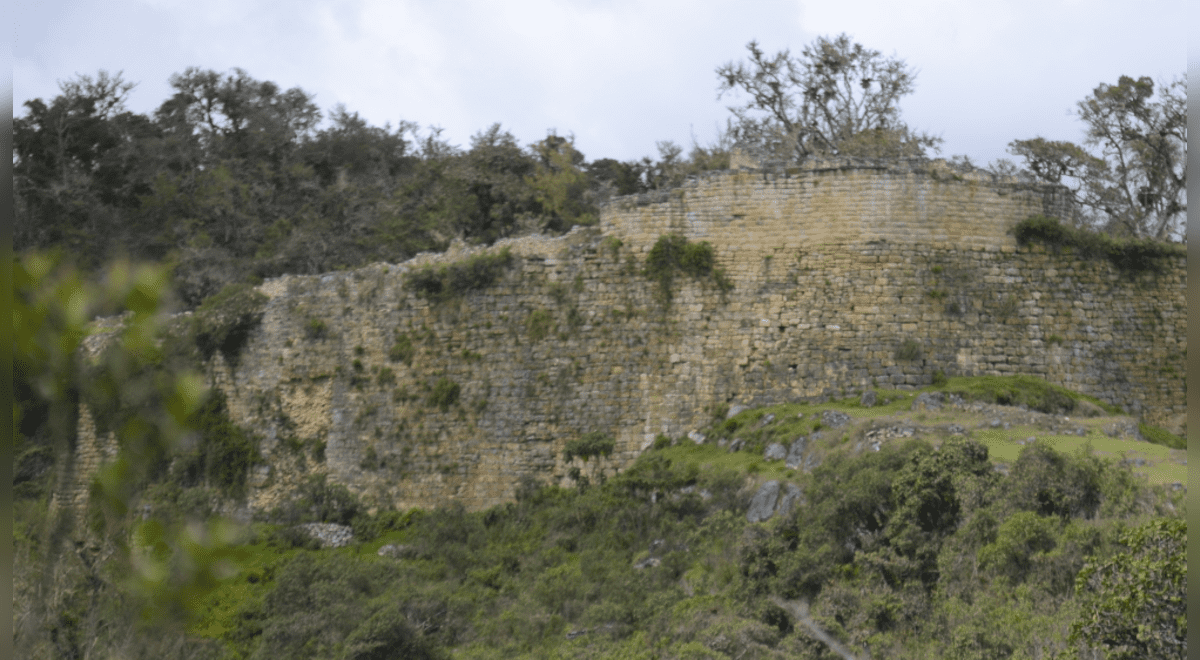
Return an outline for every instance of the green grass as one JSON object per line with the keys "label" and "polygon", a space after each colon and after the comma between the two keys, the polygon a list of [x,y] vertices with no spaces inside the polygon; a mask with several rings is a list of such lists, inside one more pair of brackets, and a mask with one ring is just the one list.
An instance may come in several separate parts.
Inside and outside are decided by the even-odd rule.
{"label": "green grass", "polygon": [[1088,396],[1048,383],[1042,379],[1030,376],[980,376],[950,378],[945,385],[928,389],[961,395],[965,400],[1012,406],[1024,405],[1034,410],[1055,414],[1069,413],[1074,410],[1080,401],[1087,401],[1112,414],[1122,414],[1121,410],[1117,407]]}

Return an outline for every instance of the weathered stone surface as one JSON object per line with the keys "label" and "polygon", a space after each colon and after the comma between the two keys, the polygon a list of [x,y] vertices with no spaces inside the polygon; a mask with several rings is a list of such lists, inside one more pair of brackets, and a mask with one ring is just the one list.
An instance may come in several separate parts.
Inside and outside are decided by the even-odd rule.
{"label": "weathered stone surface", "polygon": [[334,548],[346,546],[353,540],[353,532],[351,527],[333,523],[306,523],[297,527],[319,542],[323,548]]}
{"label": "weathered stone surface", "polygon": [[860,405],[869,408],[877,404],[877,395],[875,390],[868,390],[862,393],[860,400]]}
{"label": "weathered stone surface", "polygon": [[[218,352],[206,368],[207,381],[226,394],[231,418],[257,435],[268,469],[251,475],[248,506],[257,512],[284,505],[313,473],[358,494],[369,508],[434,507],[454,500],[478,510],[512,499],[522,478],[569,485],[571,469],[595,481],[629,465],[660,433],[675,439],[712,421],[714,407],[728,403],[730,416],[745,406],[830,398],[870,388],[911,389],[928,385],[939,368],[949,376],[1031,374],[1155,419],[1185,415],[1186,258],[1170,260],[1159,273],[1128,276],[1102,260],[1083,260],[1036,246],[1018,247],[1009,232],[1013,224],[1035,213],[1060,214],[1061,190],[980,176],[946,177],[932,164],[813,161],[789,170],[710,174],[667,193],[616,199],[601,212],[600,225],[561,236],[506,239],[489,248],[458,246],[448,253],[315,276],[290,275],[267,280],[258,289],[269,298],[262,320],[234,366]],[[709,280],[677,277],[670,308],[664,308],[640,268],[657,238],[670,232],[709,242],[734,291],[722,292]],[[506,247],[514,254],[513,266],[486,289],[440,303],[423,298],[405,284],[410,273]],[[85,502],[90,476],[115,446],[81,414],[76,474],[54,498],[66,502]],[[592,432],[606,433],[616,441],[611,455],[566,461],[564,443]],[[460,386],[458,400],[439,408],[429,395],[442,378]],[[922,340],[923,360],[897,360],[897,347],[913,336]],[[946,291],[957,311],[927,295],[933,289]],[[391,349],[403,340],[412,352],[398,360]],[[308,332],[318,320],[325,332]]]}
{"label": "weathered stone surface", "polygon": [[785,460],[785,466],[790,469],[795,469],[800,468],[803,463],[804,454],[807,444],[807,439],[804,435],[796,439],[792,442]]}
{"label": "weathered stone surface", "polygon": [[763,484],[755,494],[747,512],[747,518],[749,522],[762,522],[768,520],[776,514],[784,515],[790,511],[792,507],[801,500],[802,492],[799,487],[791,483],[785,483],[781,485],[779,481],[772,480]]}
{"label": "weathered stone surface", "polygon": [[827,410],[822,411],[821,418],[822,425],[832,428],[841,428],[850,422],[851,418],[849,415],[843,412],[834,410]]}
{"label": "weathered stone surface", "polygon": [[793,506],[797,504],[801,501],[802,493],[801,489],[797,486],[791,483],[785,483],[782,496],[780,498],[775,511],[777,515],[784,516],[789,513]]}
{"label": "weathered stone surface", "polygon": [[771,461],[783,460],[788,456],[788,449],[779,443],[773,443],[768,446],[764,452],[764,460]]}
{"label": "weathered stone surface", "polygon": [[380,556],[398,559],[410,559],[417,558],[418,554],[417,550],[411,546],[399,544],[386,544],[379,549],[377,553]]}
{"label": "weathered stone surface", "polygon": [[753,523],[765,521],[774,514],[780,491],[780,481],[772,480],[762,485],[752,498],[750,506],[747,512],[747,520]]}
{"label": "weathered stone surface", "polygon": [[939,392],[924,392],[919,394],[914,400],[910,410],[916,411],[921,410],[938,410],[942,407],[943,397],[943,393]]}

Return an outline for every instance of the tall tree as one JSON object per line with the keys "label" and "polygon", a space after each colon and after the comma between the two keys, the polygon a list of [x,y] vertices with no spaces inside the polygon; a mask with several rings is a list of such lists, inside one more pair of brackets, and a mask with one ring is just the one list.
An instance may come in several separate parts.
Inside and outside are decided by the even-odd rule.
{"label": "tall tree", "polygon": [[913,132],[900,120],[899,99],[912,92],[916,74],[897,58],[884,59],[879,52],[862,47],[844,34],[834,38],[820,37],[794,58],[787,49],[769,57],[754,40],[747,45],[750,55],[749,62],[727,63],[717,68],[719,97],[729,92],[740,92],[751,97],[745,105],[730,108],[736,118],[734,129],[739,143],[749,144],[770,157],[800,159],[817,154],[876,157],[923,156],[929,147],[936,150],[941,138]]}
{"label": "tall tree", "polygon": [[298,87],[283,91],[273,82],[255,80],[239,67],[224,75],[190,66],[183,74],[175,74],[169,80],[176,93],[156,111],[159,122],[173,127],[178,131],[198,137],[208,156],[215,158],[266,159],[276,163],[284,163],[301,139],[310,136],[320,119],[320,111],[312,101],[312,96]]}
{"label": "tall tree", "polygon": [[14,178],[17,206],[14,240],[16,249],[63,247],[82,257],[100,257],[111,241],[119,241],[122,230],[113,208],[136,207],[138,195],[146,191],[145,181],[138,175],[140,158],[138,150],[142,140],[153,135],[155,129],[146,117],[126,111],[125,100],[135,85],[103,70],[94,78],[85,74],[59,84],[61,93],[48,103],[38,98],[25,103],[27,114],[13,121]]}
{"label": "tall tree", "polygon": [[1028,170],[1041,181],[1064,184],[1084,215],[1084,220],[1119,235],[1164,240],[1174,237],[1183,238],[1183,220],[1186,216],[1186,167],[1187,127],[1183,77],[1160,87],[1156,99],[1154,82],[1148,77],[1134,79],[1123,75],[1116,85],[1100,84],[1089,97],[1079,102],[1077,116],[1087,125],[1083,147],[1067,141],[1051,141],[1040,137],[1010,142],[1009,151],[1023,159]]}

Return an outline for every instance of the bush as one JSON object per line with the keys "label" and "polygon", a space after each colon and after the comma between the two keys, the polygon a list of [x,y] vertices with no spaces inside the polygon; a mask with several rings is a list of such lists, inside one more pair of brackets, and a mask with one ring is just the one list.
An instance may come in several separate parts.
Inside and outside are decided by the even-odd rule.
{"label": "bush", "polygon": [[268,297],[257,291],[249,284],[230,284],[203,302],[192,315],[192,324],[196,345],[206,360],[219,350],[229,362],[233,363],[249,338],[250,333],[261,321]]}
{"label": "bush", "polygon": [[651,250],[647,257],[644,275],[659,284],[660,296],[664,303],[669,303],[672,297],[672,289],[676,273],[682,273],[695,278],[711,277],[722,293],[732,289],[732,284],[721,270],[715,268],[715,251],[709,242],[690,243],[685,236],[676,234],[662,235]]}
{"label": "bush", "polygon": [[415,351],[411,339],[407,333],[401,333],[396,336],[396,341],[390,349],[388,355],[389,360],[393,362],[401,362],[410,367]]}
{"label": "bush", "polygon": [[477,255],[462,261],[437,267],[428,266],[409,275],[405,283],[422,297],[439,303],[491,286],[515,261],[509,249],[506,248],[497,253],[486,253]]}
{"label": "bush", "polygon": [[[967,400],[1011,406],[1025,406],[1031,409],[1050,414],[1068,414],[1076,408],[1077,401],[1085,397],[1064,388],[1046,382],[1040,378],[1029,376],[988,376],[982,377],[949,379],[943,389],[948,393],[957,394]],[[1120,411],[1113,406],[1099,402],[1094,403],[1109,412],[1115,413]]]}
{"label": "bush", "polygon": [[545,338],[551,332],[553,325],[553,320],[550,314],[544,310],[534,310],[529,316],[526,323],[526,327],[530,337],[534,341],[539,341]]}
{"label": "bush", "polygon": [[359,511],[360,507],[357,497],[342,484],[329,484],[325,474],[311,476],[300,491],[295,514],[301,522],[318,522],[350,525]]}
{"label": "bush", "polygon": [[911,339],[907,339],[897,348],[895,356],[897,360],[906,361],[914,361],[920,359],[922,355],[922,348],[920,343]]}
{"label": "bush", "polygon": [[1147,441],[1174,449],[1187,449],[1187,443],[1186,438],[1176,435],[1161,428],[1144,424],[1139,424],[1139,430],[1142,435]]}
{"label": "bush", "polygon": [[1132,274],[1150,271],[1160,272],[1168,258],[1186,255],[1186,248],[1180,245],[1145,239],[1118,240],[1103,234],[1062,225],[1057,218],[1036,215],[1019,222],[1012,230],[1019,244],[1023,246],[1035,241],[1056,249],[1069,248],[1083,258],[1094,259],[1106,258],[1120,271]]}
{"label": "bush", "polygon": [[568,441],[564,450],[564,460],[569,462],[575,457],[579,457],[585,460],[595,456],[609,456],[615,447],[615,440],[607,434],[600,432],[590,432],[577,439]]}
{"label": "bush", "polygon": [[328,328],[325,322],[320,319],[313,318],[308,321],[305,327],[306,337],[311,340],[321,340],[328,337]]}
{"label": "bush", "polygon": [[427,400],[429,406],[435,406],[444,411],[448,410],[452,406],[458,403],[461,391],[460,385],[447,378],[443,377],[436,382]]}
{"label": "bush", "polygon": [[257,445],[248,433],[233,423],[228,415],[225,394],[219,390],[212,390],[207,400],[189,419],[189,426],[198,431],[200,438],[193,452],[177,456],[172,470],[181,477],[184,485],[197,485],[205,483],[221,490],[224,494],[239,498],[244,496],[247,476],[252,466],[262,461]]}

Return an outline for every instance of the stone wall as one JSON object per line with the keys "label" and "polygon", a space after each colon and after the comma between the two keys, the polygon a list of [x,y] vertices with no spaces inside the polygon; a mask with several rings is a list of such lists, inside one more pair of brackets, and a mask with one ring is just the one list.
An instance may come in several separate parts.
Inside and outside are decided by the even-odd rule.
{"label": "stone wall", "polygon": [[[438,304],[419,297],[404,282],[415,268],[453,262],[482,250],[457,248],[445,254],[313,277],[285,276],[260,287],[270,298],[263,321],[235,366],[217,356],[209,369],[212,384],[226,392],[232,418],[261,435],[266,464],[252,474],[251,507],[266,510],[284,504],[307,475],[324,472],[375,506],[432,507],[457,499],[473,510],[510,500],[521,477],[565,483],[572,468],[595,479],[631,462],[660,433],[675,437],[706,424],[721,404],[759,404],[848,394],[872,387],[917,387],[930,383],[933,375],[1032,374],[1159,419],[1183,414],[1186,338],[1185,261],[1182,257],[1158,275],[1124,276],[1104,261],[1085,261],[1037,248],[1018,248],[1008,229],[1030,214],[1066,212],[1058,190],[966,173],[941,165],[817,162],[800,169],[711,174],[665,194],[616,199],[603,211],[600,228],[579,229],[561,238],[526,238],[503,242],[518,258],[491,288]],[[647,251],[666,232],[710,242],[735,288],[724,293],[708,282],[678,277],[672,302],[665,306],[641,271]],[[564,443],[591,431],[610,433],[618,449],[608,458],[563,462]],[[442,408],[430,403],[430,393],[444,379],[460,386],[458,401]],[[389,355],[399,336],[412,342],[411,364]]]}

